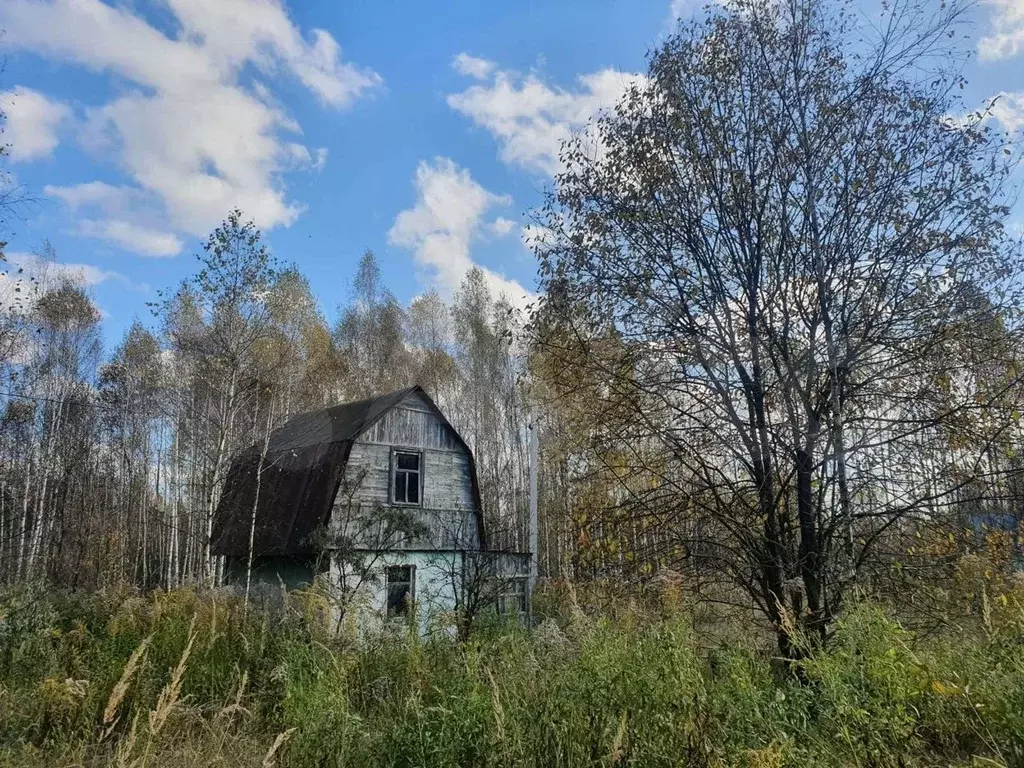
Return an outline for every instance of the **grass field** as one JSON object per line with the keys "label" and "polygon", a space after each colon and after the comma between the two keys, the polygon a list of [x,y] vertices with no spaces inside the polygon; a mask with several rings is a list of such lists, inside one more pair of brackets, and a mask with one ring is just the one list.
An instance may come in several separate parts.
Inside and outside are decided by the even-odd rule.
{"label": "grass field", "polygon": [[21,591],[0,596],[0,764],[11,766],[600,766],[795,766],[1024,765],[1024,591],[1017,588],[989,600],[983,619],[972,630],[950,628],[925,640],[917,639],[877,605],[861,604],[850,610],[829,649],[789,668],[742,636],[708,645],[686,605],[621,603],[597,617],[550,600],[549,617],[532,630],[485,625],[467,645],[442,637],[422,640],[401,631],[360,638],[330,635],[316,595],[291,595],[286,606],[272,611],[246,607],[224,595],[187,590],[143,596],[127,591],[76,597]]}

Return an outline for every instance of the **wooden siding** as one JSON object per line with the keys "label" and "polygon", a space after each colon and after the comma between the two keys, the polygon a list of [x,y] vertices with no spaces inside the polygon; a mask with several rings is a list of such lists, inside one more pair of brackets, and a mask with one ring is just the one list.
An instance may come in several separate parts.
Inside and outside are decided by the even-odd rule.
{"label": "wooden siding", "polygon": [[427,448],[454,453],[464,453],[455,435],[418,395],[414,394],[405,398],[402,403],[389,411],[359,438],[358,442],[401,447]]}
{"label": "wooden siding", "polygon": [[332,510],[332,520],[336,526],[364,515],[380,517],[379,508],[390,506],[391,456],[393,447],[422,451],[422,506],[401,508],[429,531],[425,535],[386,542],[379,525],[364,531],[366,526],[355,523],[346,527],[358,546],[373,549],[455,549],[479,547],[479,540],[469,455],[453,432],[423,399],[414,393],[389,411],[352,445],[342,484]]}

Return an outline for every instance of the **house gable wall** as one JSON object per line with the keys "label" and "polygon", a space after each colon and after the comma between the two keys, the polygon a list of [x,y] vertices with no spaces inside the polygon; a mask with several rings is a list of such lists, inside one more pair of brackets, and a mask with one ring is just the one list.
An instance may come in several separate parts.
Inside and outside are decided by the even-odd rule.
{"label": "house gable wall", "polygon": [[[443,550],[480,548],[480,544],[470,454],[454,431],[427,401],[418,392],[412,392],[353,441],[342,482],[332,508],[331,523],[336,531],[344,530],[357,546],[369,549]],[[402,511],[415,519],[426,530],[422,536],[397,538],[384,536],[382,525],[367,526],[366,521],[379,521],[382,508],[391,508],[391,458],[393,448],[411,449],[422,452],[422,506],[403,507]]]}

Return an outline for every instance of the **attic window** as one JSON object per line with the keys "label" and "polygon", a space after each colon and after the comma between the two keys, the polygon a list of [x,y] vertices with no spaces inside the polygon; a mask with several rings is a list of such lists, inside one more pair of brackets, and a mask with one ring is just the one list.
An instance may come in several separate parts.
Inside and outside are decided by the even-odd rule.
{"label": "attic window", "polygon": [[415,572],[415,566],[406,565],[402,566],[391,566],[386,568],[387,616],[406,616],[409,612],[410,606],[414,598]]}
{"label": "attic window", "polygon": [[392,502],[396,504],[411,505],[419,505],[421,501],[422,475],[422,456],[419,452],[395,450],[393,454],[392,461]]}

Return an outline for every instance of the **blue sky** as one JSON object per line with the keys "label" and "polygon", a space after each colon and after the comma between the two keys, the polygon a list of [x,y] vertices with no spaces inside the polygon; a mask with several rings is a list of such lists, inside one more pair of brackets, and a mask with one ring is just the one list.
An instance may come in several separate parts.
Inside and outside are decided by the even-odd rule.
{"label": "blue sky", "polygon": [[[485,269],[493,287],[520,298],[534,290],[535,262],[522,242],[522,226],[557,167],[558,142],[567,132],[616,99],[677,16],[691,11],[685,0],[598,0],[391,2],[376,0],[126,0],[2,0],[0,14],[6,70],[0,76],[0,103],[9,116],[4,139],[12,145],[10,170],[40,199],[8,239],[11,262],[35,268],[29,254],[48,238],[61,262],[80,272],[105,315],[108,344],[115,344],[134,316],[149,320],[145,303],[192,272],[201,238],[236,204],[261,224],[276,255],[301,267],[330,318],[345,299],[357,260],[367,247],[376,251],[389,286],[403,302],[431,287],[448,296],[474,262]],[[1024,0],[984,0],[972,14],[969,45],[979,53],[969,67],[965,103],[971,108],[1002,92],[997,118],[1011,131],[1024,127]]]}

